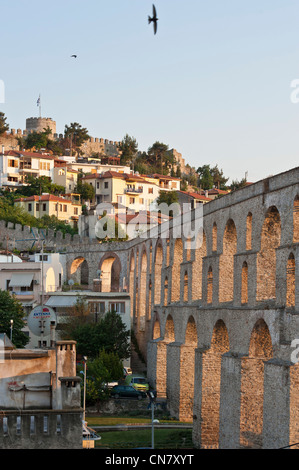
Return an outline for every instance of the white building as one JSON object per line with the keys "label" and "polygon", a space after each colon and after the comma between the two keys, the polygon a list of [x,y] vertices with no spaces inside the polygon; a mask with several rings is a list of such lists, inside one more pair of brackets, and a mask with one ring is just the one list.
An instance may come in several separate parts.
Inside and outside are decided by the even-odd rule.
{"label": "white building", "polygon": [[49,178],[53,181],[54,177],[54,163],[57,159],[57,157],[38,153],[23,151],[18,151],[12,150],[8,151],[4,151],[4,146],[2,146],[2,152],[0,155],[0,187],[5,189],[6,188],[13,190],[20,186],[26,184],[26,176],[33,176],[37,178],[41,176],[45,176]]}
{"label": "white building", "polygon": [[[28,260],[24,261],[19,257],[3,253],[0,258],[0,290],[6,290],[15,295],[17,300],[22,304],[25,318],[30,313],[33,308],[42,303],[42,296],[45,302],[47,300],[49,293],[60,290],[64,281],[65,265],[65,255],[57,253],[44,253],[42,262],[42,254],[37,254],[31,255]],[[39,339],[30,333],[27,326],[24,330],[30,338],[30,343],[26,346],[30,348],[39,346]],[[49,342],[50,338],[44,338],[45,342]]]}
{"label": "white building", "polygon": [[[69,314],[72,307],[74,307],[79,297],[83,297],[90,310],[94,322],[96,322],[108,312],[113,310],[120,315],[122,321],[125,325],[127,330],[131,331],[130,302],[130,297],[129,293],[123,292],[99,292],[88,290],[76,291],[75,291],[49,293],[49,299],[45,302],[45,306],[53,309],[56,313],[57,317],[56,338],[59,339],[59,332],[60,326],[66,319]],[[130,359],[124,361],[124,366],[130,367]]]}

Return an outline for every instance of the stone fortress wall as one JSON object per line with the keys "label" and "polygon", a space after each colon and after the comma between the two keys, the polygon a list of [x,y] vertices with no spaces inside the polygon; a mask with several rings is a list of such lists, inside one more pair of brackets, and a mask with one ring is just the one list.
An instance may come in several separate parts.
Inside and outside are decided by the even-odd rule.
{"label": "stone fortress wall", "polygon": [[[299,401],[298,397],[299,369],[294,353],[293,341],[299,340],[299,279],[298,268],[299,246],[299,167],[233,192],[202,207],[202,216],[196,210],[192,211],[191,229],[187,234],[185,221],[172,221],[168,230],[164,231],[165,226],[155,227],[150,235],[120,243],[101,243],[77,236],[63,238],[62,233],[47,232],[46,246],[67,254],[67,278],[82,279],[82,269],[89,285],[97,276],[100,268],[107,280],[113,261],[117,260],[117,279],[119,290],[128,289],[131,299],[131,322],[141,351],[146,359],[148,378],[160,397],[167,396],[170,413],[184,421],[193,421],[193,439],[196,446],[202,448],[278,448],[299,442]],[[8,236],[9,249],[30,247],[33,242],[16,240],[26,238],[31,229],[0,223],[0,238],[4,247]],[[195,249],[191,242],[191,237],[199,241]],[[201,217],[201,224],[196,229],[197,217]]]}

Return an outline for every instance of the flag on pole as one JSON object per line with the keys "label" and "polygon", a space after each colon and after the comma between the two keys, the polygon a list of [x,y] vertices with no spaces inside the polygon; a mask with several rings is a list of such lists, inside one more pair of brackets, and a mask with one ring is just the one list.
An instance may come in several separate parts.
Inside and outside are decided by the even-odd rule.
{"label": "flag on pole", "polygon": [[37,106],[41,105],[40,104],[40,94],[39,97],[37,101]]}

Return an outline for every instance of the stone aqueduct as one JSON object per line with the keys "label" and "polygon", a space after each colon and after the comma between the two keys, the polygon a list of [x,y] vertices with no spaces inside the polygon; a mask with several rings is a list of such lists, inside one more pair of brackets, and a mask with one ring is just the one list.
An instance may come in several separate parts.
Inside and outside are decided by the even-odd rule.
{"label": "stone aqueduct", "polygon": [[[180,237],[174,236],[175,228],[170,226],[169,233],[161,233],[161,227],[149,238],[139,238],[125,242],[100,244],[76,237],[70,240],[48,234],[48,246],[54,245],[67,253],[67,276],[89,285],[102,269],[103,290],[121,290],[126,287],[130,292],[132,325],[142,353],[146,357],[148,378],[157,390],[158,396],[167,396],[169,409],[172,415],[186,421],[193,421],[193,439],[196,446],[202,448],[278,448],[299,442],[299,376],[294,339],[299,339],[299,167],[287,172],[268,178],[213,201],[203,207],[203,228],[194,236],[199,242],[195,250],[188,233]],[[12,240],[14,229],[2,226],[1,232]],[[191,229],[195,227],[196,211],[192,211]]]}

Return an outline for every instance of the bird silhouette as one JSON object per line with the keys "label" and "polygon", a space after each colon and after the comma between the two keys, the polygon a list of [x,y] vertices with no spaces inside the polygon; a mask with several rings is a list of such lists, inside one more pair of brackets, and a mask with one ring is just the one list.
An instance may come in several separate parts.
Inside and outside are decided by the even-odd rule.
{"label": "bird silhouette", "polygon": [[77,55],[71,55],[71,57],[77,58]]}
{"label": "bird silhouette", "polygon": [[153,17],[148,16],[148,23],[151,24],[149,23],[153,22],[154,32],[155,35],[157,31],[157,21],[158,21],[155,5],[153,5]]}

